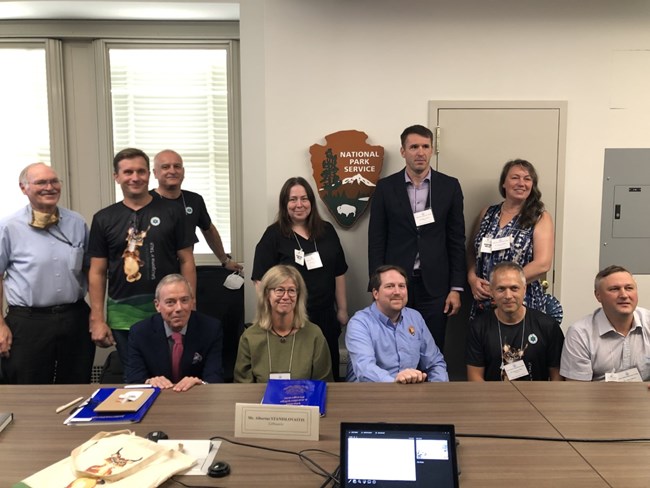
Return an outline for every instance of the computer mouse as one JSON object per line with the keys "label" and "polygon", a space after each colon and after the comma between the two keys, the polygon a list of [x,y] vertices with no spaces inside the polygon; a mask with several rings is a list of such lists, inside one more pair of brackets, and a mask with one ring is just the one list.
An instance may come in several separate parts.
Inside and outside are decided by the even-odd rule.
{"label": "computer mouse", "polygon": [[208,476],[217,478],[224,477],[230,474],[230,467],[228,463],[221,461],[215,461],[208,470]]}
{"label": "computer mouse", "polygon": [[158,440],[164,440],[169,439],[168,435],[165,432],[161,431],[151,431],[153,432],[149,432],[146,436],[146,438],[154,442],[158,442]]}

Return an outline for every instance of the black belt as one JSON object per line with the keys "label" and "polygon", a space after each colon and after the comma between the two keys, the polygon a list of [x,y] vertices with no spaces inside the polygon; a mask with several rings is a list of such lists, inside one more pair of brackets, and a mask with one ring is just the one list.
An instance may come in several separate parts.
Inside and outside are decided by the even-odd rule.
{"label": "black belt", "polygon": [[17,311],[31,313],[48,314],[52,314],[63,313],[70,310],[77,308],[86,302],[85,300],[81,299],[74,303],[57,305],[46,307],[35,307],[13,306],[9,305],[9,311]]}

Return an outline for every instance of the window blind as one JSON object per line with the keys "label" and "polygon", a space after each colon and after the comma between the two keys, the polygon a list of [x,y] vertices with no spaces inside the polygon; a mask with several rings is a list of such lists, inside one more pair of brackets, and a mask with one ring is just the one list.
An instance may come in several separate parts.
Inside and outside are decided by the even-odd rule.
{"label": "window blind", "polygon": [[[228,110],[228,50],[223,48],[187,49],[181,48],[147,49],[109,48],[113,127],[113,138],[115,153],[126,147],[136,147],[145,151],[153,161],[154,154],[164,149],[173,149],[183,157],[185,170],[183,189],[194,191],[203,196],[210,215],[221,236],[226,252],[231,251]],[[202,241],[195,246],[195,253],[211,253],[200,232],[197,233]],[[155,188],[158,184],[152,174],[149,188]],[[115,194],[118,201],[123,197],[118,186]]]}

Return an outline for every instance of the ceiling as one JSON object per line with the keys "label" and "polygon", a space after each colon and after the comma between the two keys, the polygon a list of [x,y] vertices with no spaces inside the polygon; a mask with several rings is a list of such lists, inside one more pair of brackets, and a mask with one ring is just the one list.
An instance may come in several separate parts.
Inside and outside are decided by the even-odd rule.
{"label": "ceiling", "polygon": [[183,1],[147,0],[135,1],[113,0],[102,1],[88,0],[69,0],[65,1],[50,0],[0,1],[0,20],[80,19],[99,20],[175,20],[234,21],[239,20],[239,2],[226,3],[213,0],[193,0]]}

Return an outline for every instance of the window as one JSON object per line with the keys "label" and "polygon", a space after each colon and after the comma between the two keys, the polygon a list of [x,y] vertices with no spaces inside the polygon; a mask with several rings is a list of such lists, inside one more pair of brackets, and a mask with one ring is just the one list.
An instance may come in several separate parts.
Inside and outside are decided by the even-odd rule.
{"label": "window", "polygon": [[[198,48],[184,47],[155,47],[141,48],[137,45],[133,47],[109,47],[109,56],[112,104],[113,142],[115,153],[126,147],[136,147],[145,151],[151,158],[160,150],[173,149],[183,157],[186,175],[182,188],[200,193],[205,200],[208,211],[221,236],[226,252],[231,252],[230,217],[228,66],[228,48],[220,46]],[[212,253],[199,232],[200,241],[195,247],[195,253]],[[157,180],[151,175],[150,188],[157,187]],[[116,187],[116,200],[121,200],[121,191]]]}
{"label": "window", "polygon": [[50,165],[50,152],[48,106],[45,48],[43,44],[7,44],[0,44],[0,105],[3,115],[0,119],[0,146],[3,152],[3,176],[0,180],[1,209],[0,218],[8,215],[27,204],[27,200],[22,194],[18,186],[18,176],[20,171],[29,164],[40,161]]}
{"label": "window", "polygon": [[[117,201],[111,162],[116,151],[128,146],[140,147],[153,157],[161,149],[174,149],[184,157],[186,177],[183,187],[201,194],[227,251],[238,257],[243,254],[238,200],[240,194],[238,102],[239,22],[194,22],[14,21],[0,21],[0,103],[3,116],[0,128],[0,140],[3,150],[3,177],[0,186],[2,198],[1,216],[27,204],[17,185],[19,170],[31,162],[42,161],[55,167],[64,182],[61,204],[82,214],[89,224],[95,212]],[[216,259],[205,243],[195,246],[196,261],[200,264],[216,264]],[[158,183],[152,178],[152,188]]]}

